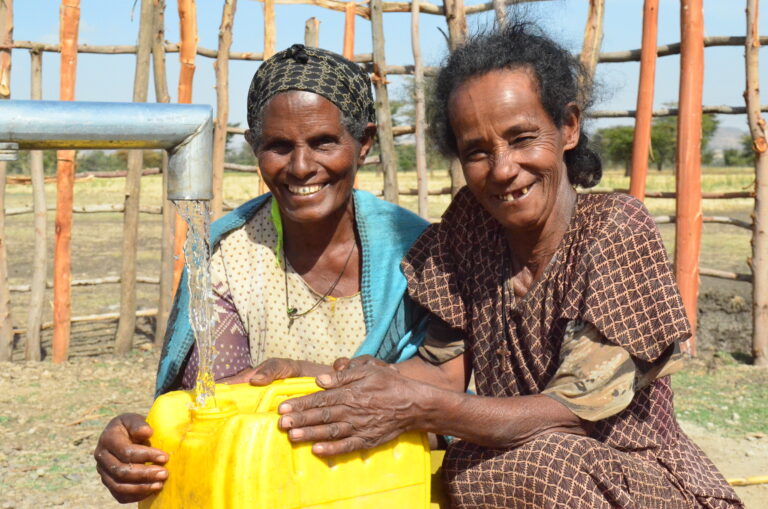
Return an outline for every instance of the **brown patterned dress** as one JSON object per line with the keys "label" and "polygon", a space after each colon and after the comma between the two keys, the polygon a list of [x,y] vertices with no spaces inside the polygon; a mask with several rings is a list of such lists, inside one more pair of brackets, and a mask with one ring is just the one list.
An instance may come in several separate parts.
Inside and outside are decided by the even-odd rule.
{"label": "brown patterned dress", "polygon": [[[558,369],[560,348],[567,323],[580,319],[593,325],[609,343],[625,348],[639,363],[655,363],[669,347],[690,337],[690,330],[666,254],[654,222],[641,202],[621,194],[580,196],[568,229],[547,268],[522,299],[505,290],[505,261],[510,254],[500,225],[480,206],[466,188],[458,194],[438,225],[431,226],[414,245],[403,263],[411,297],[448,324],[463,331],[472,360],[477,390],[481,396],[506,397],[541,393]],[[539,508],[543,507],[704,508],[742,507],[739,499],[704,453],[683,433],[675,419],[669,377],[663,377],[637,391],[629,406],[618,414],[595,422],[589,437],[558,433],[545,434],[515,449],[492,449],[459,440],[450,446],[442,467],[453,505],[462,508],[491,507]]]}

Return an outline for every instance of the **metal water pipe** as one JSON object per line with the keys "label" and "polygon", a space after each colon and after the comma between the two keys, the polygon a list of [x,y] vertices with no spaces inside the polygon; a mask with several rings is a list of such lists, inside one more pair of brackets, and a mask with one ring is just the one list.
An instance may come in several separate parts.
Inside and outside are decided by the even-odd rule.
{"label": "metal water pipe", "polygon": [[[7,100],[0,102],[0,143],[16,144],[20,150],[69,149],[165,149],[169,152],[168,200],[210,200],[212,196],[212,145],[213,131],[212,110],[211,106],[179,104]],[[6,150],[14,145],[4,145]]]}

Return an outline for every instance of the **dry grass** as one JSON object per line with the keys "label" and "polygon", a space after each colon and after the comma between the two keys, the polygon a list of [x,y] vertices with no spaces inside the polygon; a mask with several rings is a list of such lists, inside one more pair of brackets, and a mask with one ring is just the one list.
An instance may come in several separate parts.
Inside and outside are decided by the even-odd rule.
{"label": "dry grass", "polygon": [[[117,213],[75,214],[73,237],[73,278],[85,278],[119,274],[122,230],[122,215]],[[705,225],[702,246],[702,265],[748,273],[746,262],[749,252],[749,231],[726,225]],[[7,232],[11,284],[28,284],[31,276],[28,256],[32,249],[34,232],[31,214],[7,217]],[[159,267],[160,215],[142,214],[138,261],[138,273],[144,275],[156,275]],[[122,203],[124,180],[117,178],[79,181],[75,186],[75,205],[116,204]],[[115,284],[91,288],[74,288],[73,293],[73,315],[111,311],[117,308],[119,288]],[[708,168],[704,171],[702,188],[707,191],[735,191],[747,189],[752,185],[753,174],[748,169]],[[228,173],[225,178],[225,202],[236,206],[258,193],[258,178],[252,174]],[[752,199],[704,200],[704,215],[727,215],[748,220],[752,207]],[[161,176],[147,176],[142,179],[142,205],[157,206],[161,204]],[[6,198],[8,208],[27,206],[32,202],[30,185],[7,185]],[[674,178],[670,171],[650,173],[648,180],[648,190],[674,191]],[[648,198],[647,203],[652,215],[674,214],[674,200]],[[599,188],[627,188],[628,180],[620,171],[608,170]],[[139,284],[138,304],[142,307],[156,307],[156,286]],[[372,171],[363,171],[359,176],[361,188],[377,192],[381,190],[381,176]],[[449,203],[449,196],[430,196],[429,214],[438,219]],[[13,293],[14,323],[21,324],[25,319],[21,312],[26,306],[27,294]],[[430,189],[439,189],[450,185],[447,171],[435,170],[429,177]],[[398,175],[400,189],[416,187],[416,172],[403,172]],[[661,228],[666,244],[671,253],[674,246],[674,226],[664,224]],[[401,196],[400,205],[416,210],[416,196]],[[55,204],[55,183],[46,184],[46,193],[49,205]],[[49,250],[53,242],[54,214],[49,212]]]}

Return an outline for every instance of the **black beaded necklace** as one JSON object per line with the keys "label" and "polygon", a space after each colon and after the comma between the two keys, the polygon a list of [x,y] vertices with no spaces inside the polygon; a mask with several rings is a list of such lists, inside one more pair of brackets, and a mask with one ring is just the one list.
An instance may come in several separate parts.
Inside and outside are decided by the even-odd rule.
{"label": "black beaded necklace", "polygon": [[338,275],[335,280],[321,297],[308,309],[300,313],[297,308],[290,305],[288,287],[288,269],[286,257],[284,248],[282,251],[284,271],[285,293],[286,312],[289,320],[288,328],[290,328],[296,318],[305,316],[313,311],[323,301],[331,294],[336,287],[344,273],[348,265],[357,243],[353,242],[341,271]]}

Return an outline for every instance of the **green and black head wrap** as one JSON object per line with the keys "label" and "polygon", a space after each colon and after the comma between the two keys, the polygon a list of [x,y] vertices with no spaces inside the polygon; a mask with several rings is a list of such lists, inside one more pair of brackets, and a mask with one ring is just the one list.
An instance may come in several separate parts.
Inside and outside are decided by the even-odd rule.
{"label": "green and black head wrap", "polygon": [[295,44],[289,48],[277,53],[261,65],[253,77],[248,94],[247,105],[247,122],[256,140],[261,136],[261,116],[265,106],[271,98],[282,92],[293,90],[307,91],[319,94],[335,104],[342,112],[344,124],[353,136],[360,138],[367,123],[376,121],[369,77],[358,65],[335,53],[326,50]]}

